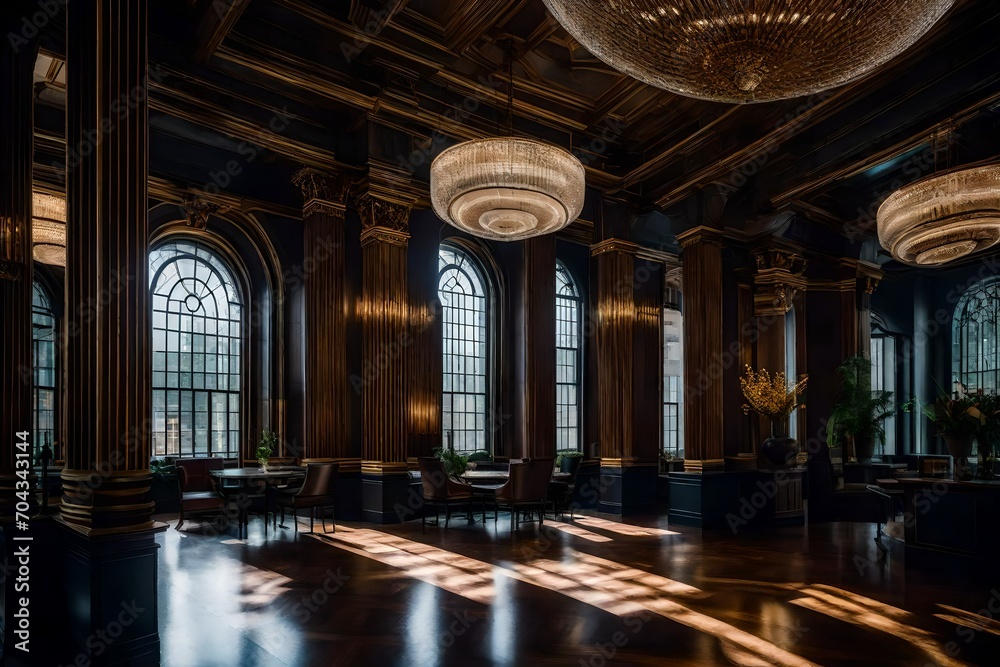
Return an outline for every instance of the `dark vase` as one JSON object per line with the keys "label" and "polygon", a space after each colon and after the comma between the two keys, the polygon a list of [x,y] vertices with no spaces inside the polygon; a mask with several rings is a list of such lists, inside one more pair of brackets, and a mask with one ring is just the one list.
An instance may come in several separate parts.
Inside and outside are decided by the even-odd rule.
{"label": "dark vase", "polygon": [[771,420],[771,436],[762,443],[761,454],[762,461],[772,468],[776,469],[794,467],[796,463],[796,457],[799,451],[799,447],[797,441],[787,435],[787,418],[778,420]]}
{"label": "dark vase", "polygon": [[875,445],[875,438],[871,436],[854,435],[854,442],[855,456],[860,464],[870,464],[874,455]]}
{"label": "dark vase", "polygon": [[968,458],[972,452],[975,436],[961,436],[948,434],[944,434],[943,437],[949,453],[953,458],[953,471],[952,476],[955,481],[972,479]]}

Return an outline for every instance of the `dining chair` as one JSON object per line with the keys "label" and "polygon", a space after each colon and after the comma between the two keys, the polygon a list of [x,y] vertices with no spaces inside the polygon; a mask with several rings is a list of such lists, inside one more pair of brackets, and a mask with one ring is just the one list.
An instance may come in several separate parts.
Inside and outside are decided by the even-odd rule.
{"label": "dining chair", "polygon": [[494,508],[494,518],[497,522],[499,509],[509,509],[511,513],[511,528],[513,532],[517,520],[518,512],[528,512],[530,516],[534,510],[539,510],[539,524],[544,523],[544,510],[554,465],[554,458],[531,458],[519,463],[511,463],[508,481],[497,490]]}
{"label": "dining chair", "polygon": [[[295,529],[298,533],[298,509],[312,509],[310,516],[310,532],[314,531],[315,510],[319,507],[324,534],[326,530],[325,521],[327,508],[335,509],[335,489],[340,463],[329,462],[327,463],[311,463],[307,466],[305,478],[300,488],[279,490],[275,495],[276,510],[280,508],[282,526],[286,509],[291,509],[295,524]],[[333,521],[334,532],[336,532],[335,515]]]}
{"label": "dining chair", "polygon": [[209,458],[192,458],[178,459],[175,464],[178,472],[178,495],[180,510],[178,522],[175,528],[179,531],[190,514],[218,512],[225,509],[226,499],[219,491],[217,481],[209,471],[223,469],[223,458],[211,457]]}
{"label": "dining chair", "polygon": [[549,497],[553,503],[553,517],[558,513],[561,517],[569,506],[571,519],[574,509],[572,502],[575,490],[576,479],[582,462],[582,457],[564,457],[560,463],[560,472],[570,474],[569,478],[562,480],[551,480],[549,487]]}
{"label": "dining chair", "polygon": [[[418,461],[421,477],[421,483],[422,495],[425,505],[433,505],[435,509],[436,526],[439,522],[440,506],[444,504],[446,511],[446,529],[450,520],[451,508],[456,505],[466,505],[468,518],[471,522],[471,507],[473,500],[473,490],[471,485],[456,481],[448,476],[445,471],[443,462],[434,457],[419,457]],[[422,514],[422,525],[426,525],[427,514],[425,510]]]}

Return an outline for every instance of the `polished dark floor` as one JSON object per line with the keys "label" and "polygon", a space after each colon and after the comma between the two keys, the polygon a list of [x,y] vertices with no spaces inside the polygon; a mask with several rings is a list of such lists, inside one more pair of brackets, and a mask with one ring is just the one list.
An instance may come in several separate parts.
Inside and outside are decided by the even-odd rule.
{"label": "polished dark floor", "polygon": [[[1000,612],[1000,592],[992,583],[939,578],[935,573],[904,572],[902,549],[895,545],[885,565],[877,562],[871,524],[824,524],[733,536],[669,527],[657,517],[627,525],[593,517],[521,527],[513,536],[503,514],[498,527],[453,520],[450,528],[422,527],[419,521],[393,526],[340,524],[336,534],[314,535],[281,528],[264,539],[261,519],[252,519],[248,540],[235,540],[235,530],[215,535],[210,523],[192,522],[160,535],[160,617],[163,665],[167,667],[251,667],[353,665],[593,665],[827,665],[1000,665],[1000,623],[969,615],[989,607]],[[300,530],[308,530],[308,519],[300,519]]]}

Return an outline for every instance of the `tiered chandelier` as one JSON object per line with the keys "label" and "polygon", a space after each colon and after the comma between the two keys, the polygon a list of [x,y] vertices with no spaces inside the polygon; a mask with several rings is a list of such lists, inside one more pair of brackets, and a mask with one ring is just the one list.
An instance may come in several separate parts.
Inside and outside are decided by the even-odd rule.
{"label": "tiered chandelier", "polygon": [[67,204],[64,198],[38,192],[33,192],[32,216],[33,258],[38,263],[66,267],[66,232]]}
{"label": "tiered chandelier", "polygon": [[887,198],[878,211],[877,224],[880,243],[897,261],[916,266],[937,266],[992,246],[1000,242],[1000,165],[995,164],[961,169],[930,177],[899,189]]}
{"label": "tiered chandelier", "polygon": [[612,67],[645,83],[690,97],[740,104],[786,99],[820,92],[858,79],[907,49],[933,26],[956,0],[669,0],[543,0],[553,15],[580,44]]}
{"label": "tiered chandelier", "polygon": [[508,95],[507,114],[508,136],[467,141],[444,150],[433,161],[430,172],[430,191],[433,208],[442,220],[475,236],[502,241],[513,241],[555,232],[565,227],[575,220],[582,209],[585,193],[585,170],[577,158],[564,149],[531,139],[511,137],[513,90],[512,68],[509,43],[507,54]]}

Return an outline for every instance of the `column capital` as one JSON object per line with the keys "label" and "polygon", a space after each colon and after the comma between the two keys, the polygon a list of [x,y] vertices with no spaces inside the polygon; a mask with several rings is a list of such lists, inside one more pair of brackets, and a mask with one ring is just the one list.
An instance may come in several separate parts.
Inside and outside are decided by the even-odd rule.
{"label": "column capital", "polygon": [[609,238],[590,246],[591,256],[597,256],[608,253],[620,253],[632,255],[637,255],[641,249],[638,244],[618,238]]}
{"label": "column capital", "polygon": [[346,204],[351,186],[351,180],[341,172],[323,172],[309,167],[298,170],[292,177],[292,183],[301,189],[303,196],[303,213],[305,217],[315,213],[320,213],[342,217],[346,209]]}
{"label": "column capital", "polygon": [[792,307],[794,298],[801,291],[805,291],[807,282],[803,277],[807,264],[807,260],[794,252],[782,249],[764,249],[753,252],[756,268],[754,278],[754,315],[759,317],[770,315],[785,315]]}
{"label": "column capital", "polygon": [[876,265],[865,262],[859,261],[857,265],[857,283],[858,289],[861,293],[869,295],[873,294],[878,287],[884,275],[884,271]]}
{"label": "column capital", "polygon": [[361,219],[362,230],[361,237],[362,246],[377,241],[399,245],[407,245],[409,237],[408,229],[411,206],[403,203],[388,200],[375,195],[370,192],[365,192],[355,197],[355,205]]}
{"label": "column capital", "polygon": [[677,241],[680,247],[683,249],[698,243],[707,243],[721,247],[725,246],[725,237],[721,230],[705,226],[698,226],[677,235]]}

